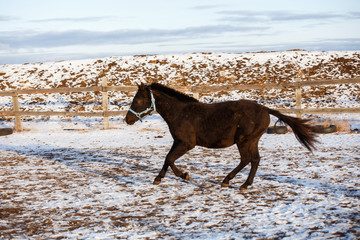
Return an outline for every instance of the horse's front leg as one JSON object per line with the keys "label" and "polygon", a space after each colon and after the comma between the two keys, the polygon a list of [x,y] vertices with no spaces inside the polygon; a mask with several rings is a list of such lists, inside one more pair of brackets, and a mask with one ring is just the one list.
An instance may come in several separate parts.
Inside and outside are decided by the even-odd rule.
{"label": "horse's front leg", "polygon": [[229,185],[229,181],[235,177],[237,173],[243,169],[249,162],[250,161],[244,160],[242,159],[239,165],[232,171],[226,176],[221,185],[223,187],[228,187]]}
{"label": "horse's front leg", "polygon": [[169,166],[170,166],[176,176],[180,177],[186,180],[189,180],[190,178],[188,173],[184,173],[176,167],[175,162],[175,160],[182,156],[183,155],[193,147],[191,147],[183,143],[174,141],[173,145],[166,157],[164,164],[161,170],[158,175],[155,179],[153,183],[156,185],[160,183],[162,178],[164,177],[166,173]]}

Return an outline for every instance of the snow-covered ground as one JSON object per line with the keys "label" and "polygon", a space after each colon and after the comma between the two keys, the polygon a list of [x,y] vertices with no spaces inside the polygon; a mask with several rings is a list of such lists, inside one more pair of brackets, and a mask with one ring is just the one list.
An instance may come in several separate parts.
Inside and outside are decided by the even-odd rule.
{"label": "snow-covered ground", "polygon": [[253,185],[247,191],[240,191],[239,187],[246,179],[249,168],[244,169],[231,183],[230,188],[220,188],[221,180],[239,163],[239,155],[236,147],[214,150],[197,147],[177,161],[178,166],[190,173],[191,181],[180,180],[170,170],[160,185],[155,186],[151,184],[160,169],[172,142],[165,123],[157,114],[129,127],[119,119],[113,119],[110,130],[100,130],[97,122],[89,122],[87,128],[80,127],[76,130],[63,130],[73,128],[75,124],[62,121],[24,122],[25,128],[32,130],[0,137],[0,239],[217,239],[357,239],[360,235],[360,151],[359,146],[360,134],[334,134],[320,135],[318,149],[312,153],[307,152],[296,140],[293,134],[277,135],[265,134],[260,141],[261,162]]}

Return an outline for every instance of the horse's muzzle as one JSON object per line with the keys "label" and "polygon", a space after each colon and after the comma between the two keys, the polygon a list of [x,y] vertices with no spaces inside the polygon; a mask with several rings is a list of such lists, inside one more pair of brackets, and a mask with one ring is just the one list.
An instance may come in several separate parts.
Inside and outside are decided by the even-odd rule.
{"label": "horse's muzzle", "polygon": [[129,115],[127,115],[124,120],[128,125],[132,125],[138,120],[132,117],[129,117]]}

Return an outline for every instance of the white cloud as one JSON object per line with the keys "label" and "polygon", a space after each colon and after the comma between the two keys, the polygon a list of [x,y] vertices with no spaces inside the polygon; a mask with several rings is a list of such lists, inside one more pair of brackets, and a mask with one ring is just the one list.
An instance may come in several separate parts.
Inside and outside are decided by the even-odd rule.
{"label": "white cloud", "polygon": [[169,30],[167,29],[155,29],[143,30],[139,29],[119,30],[103,32],[99,31],[74,30],[58,32],[54,31],[45,32],[27,31],[18,32],[14,31],[0,32],[0,44],[14,48],[29,48],[38,47],[47,48],[74,45],[123,44],[132,44],[155,43],[173,41],[179,40],[200,38],[213,35],[217,35],[231,32],[242,33],[253,33],[266,30],[266,27],[239,26],[225,25],[215,25],[213,26],[203,26]]}
{"label": "white cloud", "polygon": [[270,21],[274,22],[287,21],[311,21],[334,20],[347,20],[351,18],[360,18],[360,13],[358,12],[341,13],[333,12],[314,12],[310,13],[306,12],[282,11],[245,11],[241,10],[241,11],[232,10],[230,11],[218,11],[217,14],[223,16],[219,19],[223,21],[238,22],[263,22]]}

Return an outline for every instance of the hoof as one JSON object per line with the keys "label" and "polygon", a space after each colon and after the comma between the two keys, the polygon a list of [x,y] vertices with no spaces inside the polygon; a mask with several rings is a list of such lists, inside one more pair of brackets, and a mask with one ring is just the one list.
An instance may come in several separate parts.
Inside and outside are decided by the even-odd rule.
{"label": "hoof", "polygon": [[240,191],[244,191],[248,189],[246,188],[249,186],[244,186],[243,184],[240,188]]}
{"label": "hoof", "polygon": [[159,185],[161,182],[161,180],[154,180],[153,185]]}
{"label": "hoof", "polygon": [[224,183],[224,181],[221,185],[221,187],[229,187],[229,183]]}
{"label": "hoof", "polygon": [[190,179],[190,177],[188,173],[184,173],[186,174],[183,174],[182,178],[185,180],[189,181]]}

